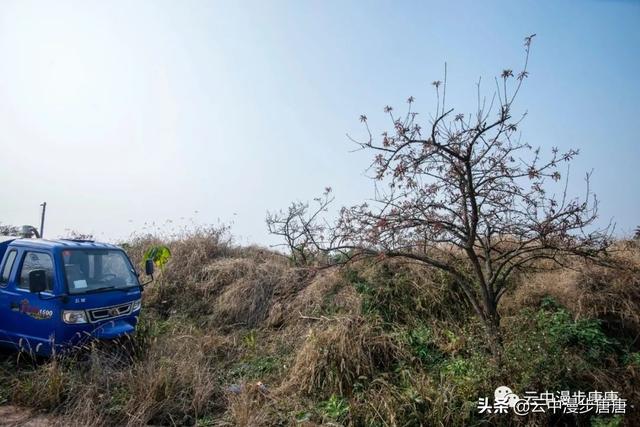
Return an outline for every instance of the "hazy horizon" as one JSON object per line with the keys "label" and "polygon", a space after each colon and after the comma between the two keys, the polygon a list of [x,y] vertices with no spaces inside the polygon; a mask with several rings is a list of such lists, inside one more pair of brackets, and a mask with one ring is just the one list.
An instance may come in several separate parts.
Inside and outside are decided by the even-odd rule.
{"label": "hazy horizon", "polygon": [[481,76],[490,96],[494,77],[506,68],[520,69],[523,57],[522,39],[535,32],[529,75],[516,107],[529,113],[521,128],[524,140],[547,151],[553,146],[579,148],[581,153],[571,167],[572,191],[581,191],[583,174],[593,169],[592,188],[599,198],[601,222],[616,221],[619,235],[628,235],[640,222],[640,190],[637,185],[640,83],[637,74],[640,57],[640,2],[616,1],[493,3],[488,7],[471,1],[450,5],[443,2],[268,2],[68,1],[54,2],[4,1],[0,7],[0,118],[2,126],[0,165],[0,224],[39,226],[40,203],[47,201],[46,237],[61,236],[67,228],[113,242],[136,232],[179,227],[190,224],[230,223],[239,243],[273,243],[264,221],[266,211],[284,208],[293,200],[311,200],[327,186],[333,187],[338,205],[357,203],[373,195],[373,184],[363,176],[369,158],[354,150],[345,134],[363,135],[358,116],[366,113],[374,131],[390,127],[381,110],[387,104],[402,110],[409,95],[416,97],[414,108],[426,120],[436,104],[431,82],[442,78],[444,62],[448,62],[448,105],[466,113],[475,104],[475,84]]}

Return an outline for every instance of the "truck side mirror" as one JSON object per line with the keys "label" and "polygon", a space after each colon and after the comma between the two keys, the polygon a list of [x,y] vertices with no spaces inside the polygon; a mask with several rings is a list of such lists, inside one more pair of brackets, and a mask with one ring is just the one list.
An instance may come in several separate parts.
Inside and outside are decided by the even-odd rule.
{"label": "truck side mirror", "polygon": [[154,273],[154,261],[151,259],[147,259],[145,262],[145,274],[148,276],[152,276]]}
{"label": "truck side mirror", "polygon": [[45,291],[47,288],[47,282],[46,271],[42,269],[32,270],[29,274],[28,279],[29,277],[29,288],[30,292],[35,293],[39,293]]}

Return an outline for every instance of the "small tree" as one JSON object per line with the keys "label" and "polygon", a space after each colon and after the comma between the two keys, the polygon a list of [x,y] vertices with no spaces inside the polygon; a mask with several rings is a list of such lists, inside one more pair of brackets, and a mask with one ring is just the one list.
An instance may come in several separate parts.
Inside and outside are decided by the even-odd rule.
{"label": "small tree", "polygon": [[282,211],[275,213],[267,213],[266,223],[270,233],[282,237],[285,241],[285,245],[291,253],[291,258],[295,266],[302,266],[307,265],[312,261],[320,246],[320,242],[316,241],[317,237],[323,234],[327,225],[321,222],[320,215],[328,210],[326,209],[334,199],[331,195],[331,187],[326,187],[322,197],[314,199],[317,205],[312,214],[308,215],[309,211],[309,204],[301,202],[293,202],[286,212]]}
{"label": "small tree", "polygon": [[555,147],[544,162],[538,150],[520,140],[518,128],[525,115],[513,120],[512,113],[514,101],[528,75],[527,67],[533,35],[524,39],[525,57],[523,70],[516,74],[508,68],[496,79],[497,89],[490,103],[481,98],[479,82],[477,111],[468,117],[446,108],[446,70],[444,82],[434,81],[437,98],[436,112],[427,127],[422,127],[411,108],[415,98],[409,97],[407,113],[397,118],[390,106],[385,107],[393,128],[377,138],[373,138],[366,115],[360,117],[369,137],[363,141],[352,140],[362,149],[372,153],[376,197],[372,202],[342,209],[336,223],[329,226],[318,217],[331,200],[326,192],[317,210],[309,211],[307,205],[295,204],[288,211],[268,215],[270,232],[283,236],[294,253],[311,250],[328,253],[341,253],[345,259],[367,256],[399,257],[442,270],[454,278],[486,329],[490,350],[499,357],[501,349],[498,303],[508,288],[515,273],[566,261],[570,256],[595,257],[609,245],[609,228],[591,230],[597,215],[597,199],[590,192],[588,174],[585,198],[568,197],[566,181],[558,195],[549,193],[549,181],[560,181],[559,165],[568,162],[578,154],[577,149],[561,153]]}
{"label": "small tree", "polygon": [[0,236],[15,236],[19,235],[20,230],[19,227],[3,224],[0,223]]}

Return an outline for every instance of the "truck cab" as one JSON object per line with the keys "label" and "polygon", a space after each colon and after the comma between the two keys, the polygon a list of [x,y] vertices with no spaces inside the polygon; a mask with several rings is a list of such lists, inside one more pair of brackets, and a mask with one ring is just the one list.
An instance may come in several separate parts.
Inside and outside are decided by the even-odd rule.
{"label": "truck cab", "polygon": [[[136,271],[126,253],[115,245],[90,241],[65,240],[24,239],[0,237],[0,345],[7,346],[34,354],[49,356],[94,339],[114,339],[134,332],[140,312],[142,288]],[[152,266],[147,265],[147,274],[152,274]]]}

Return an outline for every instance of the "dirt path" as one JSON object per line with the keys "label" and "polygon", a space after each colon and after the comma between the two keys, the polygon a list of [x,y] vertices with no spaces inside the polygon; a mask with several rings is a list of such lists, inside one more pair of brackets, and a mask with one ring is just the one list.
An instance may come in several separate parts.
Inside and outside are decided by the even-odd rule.
{"label": "dirt path", "polygon": [[15,426],[38,427],[50,427],[54,425],[50,418],[44,415],[35,414],[30,410],[13,406],[8,405],[4,406],[0,406],[0,426]]}

